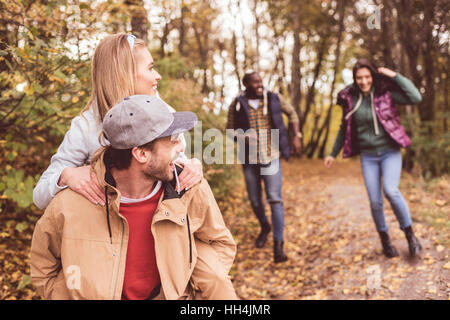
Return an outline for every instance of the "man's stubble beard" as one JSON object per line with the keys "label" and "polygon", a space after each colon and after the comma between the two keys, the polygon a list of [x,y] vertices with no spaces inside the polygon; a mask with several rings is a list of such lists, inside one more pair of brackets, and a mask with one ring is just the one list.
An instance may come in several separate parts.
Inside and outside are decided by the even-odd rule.
{"label": "man's stubble beard", "polygon": [[174,178],[174,174],[169,169],[168,171],[169,164],[163,165],[152,161],[144,171],[144,175],[149,178],[158,180],[163,181],[170,181]]}

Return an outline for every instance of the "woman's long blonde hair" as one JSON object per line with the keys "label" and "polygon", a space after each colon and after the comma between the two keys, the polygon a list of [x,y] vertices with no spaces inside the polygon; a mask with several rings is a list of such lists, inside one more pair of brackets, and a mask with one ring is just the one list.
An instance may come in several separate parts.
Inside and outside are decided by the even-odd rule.
{"label": "woman's long blonde hair", "polygon": [[138,47],[145,47],[144,41],[140,39],[135,39],[133,49],[131,49],[127,39],[127,34],[122,33],[108,36],[102,40],[96,48],[92,62],[91,81],[92,79],[92,91],[87,105],[83,108],[82,113],[92,107],[97,121],[102,122],[105,115],[110,108],[127,96],[134,95],[137,71],[136,70],[136,62],[133,53]]}

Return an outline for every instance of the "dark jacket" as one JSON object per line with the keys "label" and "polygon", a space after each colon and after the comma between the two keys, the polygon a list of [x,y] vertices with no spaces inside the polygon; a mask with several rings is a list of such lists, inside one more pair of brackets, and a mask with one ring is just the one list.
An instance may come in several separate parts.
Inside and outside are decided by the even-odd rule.
{"label": "dark jacket", "polygon": [[[279,148],[282,155],[288,161],[290,154],[290,147],[288,135],[287,130],[284,124],[282,114],[281,104],[279,98],[277,94],[267,90],[268,106],[268,114],[269,114],[272,126],[272,129],[279,129]],[[233,106],[235,120],[233,129],[241,129],[245,131],[250,128],[249,115],[249,107],[247,99],[243,94],[237,97]],[[237,100],[243,108],[236,109]]]}

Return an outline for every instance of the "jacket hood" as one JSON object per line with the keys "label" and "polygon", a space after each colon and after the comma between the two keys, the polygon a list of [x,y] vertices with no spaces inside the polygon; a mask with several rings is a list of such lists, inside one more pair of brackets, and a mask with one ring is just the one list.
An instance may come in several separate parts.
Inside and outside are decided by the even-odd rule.
{"label": "jacket hood", "polygon": [[354,95],[359,95],[360,90],[356,82],[356,71],[362,68],[367,68],[371,73],[373,79],[373,83],[372,85],[374,89],[374,94],[377,96],[382,94],[388,91],[396,90],[397,91],[403,91],[394,80],[378,72],[378,68],[374,63],[367,59],[361,57],[355,64],[352,71],[353,75],[353,82],[350,86],[350,93]]}

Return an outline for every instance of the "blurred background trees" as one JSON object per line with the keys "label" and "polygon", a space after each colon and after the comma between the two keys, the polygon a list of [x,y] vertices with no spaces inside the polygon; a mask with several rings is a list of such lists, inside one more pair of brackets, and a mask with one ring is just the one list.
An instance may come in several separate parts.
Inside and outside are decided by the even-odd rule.
{"label": "blurred background trees", "polygon": [[[208,1],[204,0],[148,1],[141,0],[113,1],[17,1],[0,1],[0,155],[0,193],[2,214],[26,219],[31,212],[38,212],[32,204],[32,189],[61,141],[73,118],[86,103],[90,92],[90,59],[98,41],[108,33],[130,32],[145,40],[163,77],[159,89],[161,97],[177,109],[196,111],[203,122],[203,129],[214,128],[224,130],[228,105],[242,88],[240,82],[244,74],[251,69],[260,71],[266,86],[289,99],[300,115],[305,157],[324,157],[329,153],[341,119],[341,108],[335,106],[336,93],[352,81],[350,70],[358,57],[369,57],[379,65],[394,69],[411,79],[423,94],[423,101],[417,106],[399,107],[405,125],[413,140],[412,147],[406,151],[405,163],[407,168],[427,178],[448,173],[450,153],[448,123],[450,115],[449,104],[449,1],[443,0],[366,0],[319,1],[289,0],[269,1],[255,0]],[[235,173],[237,166],[206,165],[206,173],[219,197],[226,197],[227,183]]]}

